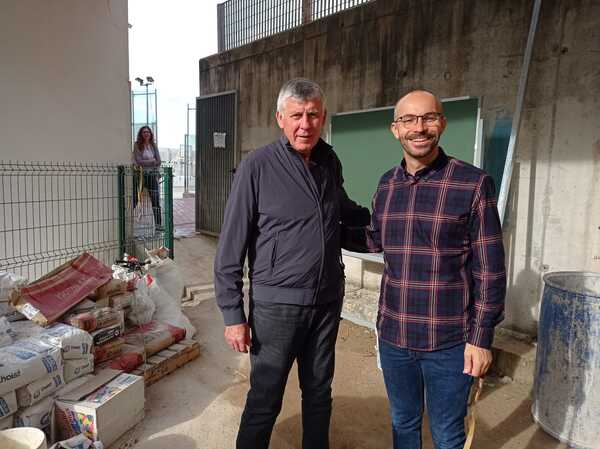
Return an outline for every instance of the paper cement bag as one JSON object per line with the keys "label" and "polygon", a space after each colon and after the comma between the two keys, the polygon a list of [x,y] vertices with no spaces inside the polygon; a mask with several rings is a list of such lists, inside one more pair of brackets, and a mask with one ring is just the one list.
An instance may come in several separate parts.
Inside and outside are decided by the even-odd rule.
{"label": "paper cement bag", "polygon": [[124,332],[124,324],[122,321],[121,323],[97,330],[92,332],[91,335],[93,339],[94,345],[99,346],[115,338],[122,336]]}
{"label": "paper cement bag", "polygon": [[52,345],[61,348],[63,359],[75,359],[88,357],[92,353],[93,339],[89,333],[75,327],[60,323],[58,323],[42,331],[40,339]]}
{"label": "paper cement bag", "polygon": [[116,295],[109,298],[109,304],[113,309],[120,310],[124,310],[130,308],[132,304],[134,297],[134,292],[127,292],[122,294]]}
{"label": "paper cement bag", "polygon": [[70,316],[67,321],[70,325],[83,330],[87,332],[91,332],[123,322],[123,314],[122,310],[117,310],[110,307],[103,307],[101,308],[77,314]]}
{"label": "paper cement bag", "polygon": [[3,418],[0,418],[0,431],[2,430],[6,430],[14,427],[14,419],[13,415],[8,416]]}
{"label": "paper cement bag", "polygon": [[16,392],[18,404],[20,408],[26,408],[36,403],[55,392],[65,384],[63,373],[59,371],[59,372],[53,374],[45,377],[23,387],[19,388]]}
{"label": "paper cement bag", "polygon": [[157,353],[173,344],[178,342],[184,339],[186,335],[185,329],[180,328],[156,321],[152,321],[141,326],[128,330],[125,336],[126,343],[135,346],[143,346],[148,357]]}
{"label": "paper cement bag", "polygon": [[47,397],[37,403],[24,409],[19,409],[14,416],[14,422],[16,427],[35,427],[41,429],[45,428],[51,424],[52,413],[54,402],[54,397]]}
{"label": "paper cement bag", "polygon": [[94,347],[94,359],[95,365],[99,365],[98,364],[114,358],[121,355],[123,346],[126,341],[122,338],[117,338],[107,342],[102,345]]}
{"label": "paper cement bag", "polygon": [[0,418],[4,418],[11,415],[16,412],[18,406],[17,399],[16,395],[14,391],[0,395]]}
{"label": "paper cement bag", "polygon": [[59,372],[62,368],[62,357],[60,349],[38,339],[34,338],[19,340],[12,345],[0,348],[0,394],[6,393],[17,389],[52,373]]}
{"label": "paper cement bag", "polygon": [[36,427],[42,429],[50,425],[53,417],[53,411],[55,398],[62,394],[65,394],[75,389],[80,387],[94,377],[89,375],[80,378],[72,382],[65,385],[49,397],[44,398],[39,402],[29,407],[17,411],[14,416],[14,425],[20,427]]}
{"label": "paper cement bag", "polygon": [[77,258],[64,264],[45,276],[27,286],[21,288],[19,293],[11,296],[11,303],[15,308],[29,319],[43,326],[53,323],[66,312],[82,301],[99,287],[109,281],[113,277],[111,269],[88,253],[84,252]]}
{"label": "paper cement bag", "polygon": [[65,360],[64,365],[64,379],[67,384],[79,377],[93,372],[94,368],[94,356],[88,356],[88,357],[80,359]]}

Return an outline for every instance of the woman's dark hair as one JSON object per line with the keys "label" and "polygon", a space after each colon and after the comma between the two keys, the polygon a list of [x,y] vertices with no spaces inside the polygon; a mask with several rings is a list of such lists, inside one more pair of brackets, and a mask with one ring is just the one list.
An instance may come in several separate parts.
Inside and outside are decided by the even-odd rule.
{"label": "woman's dark hair", "polygon": [[141,127],[138,132],[137,135],[135,143],[135,148],[142,151],[144,142],[142,134],[144,130],[149,130],[150,132],[150,142],[149,140],[150,145],[154,148],[156,148],[156,146],[154,140],[154,136],[152,130],[149,126],[146,125]]}

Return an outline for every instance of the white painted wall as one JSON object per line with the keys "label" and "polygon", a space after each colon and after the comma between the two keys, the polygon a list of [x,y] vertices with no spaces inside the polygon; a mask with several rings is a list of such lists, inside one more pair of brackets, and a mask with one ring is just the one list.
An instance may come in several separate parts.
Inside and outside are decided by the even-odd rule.
{"label": "white painted wall", "polygon": [[127,0],[1,0],[0,8],[0,160],[95,161],[130,162],[130,108],[128,74],[128,29]]}

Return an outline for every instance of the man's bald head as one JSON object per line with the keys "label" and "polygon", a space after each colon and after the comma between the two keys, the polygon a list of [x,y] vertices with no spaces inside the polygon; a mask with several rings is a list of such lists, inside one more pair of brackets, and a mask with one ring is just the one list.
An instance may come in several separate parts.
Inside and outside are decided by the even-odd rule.
{"label": "man's bald head", "polygon": [[409,172],[413,174],[419,169],[433,162],[439,153],[438,144],[446,126],[446,122],[440,100],[431,92],[424,90],[415,90],[403,96],[396,104],[394,112],[394,120],[390,126],[391,131],[396,139],[400,142],[404,150],[404,156]]}
{"label": "man's bald head", "polygon": [[443,109],[441,101],[437,97],[436,95],[429,91],[425,90],[414,90],[401,97],[396,103],[394,111],[394,120],[407,113],[406,110],[408,106],[417,103],[427,103],[435,105],[431,112],[436,112],[443,113]]}

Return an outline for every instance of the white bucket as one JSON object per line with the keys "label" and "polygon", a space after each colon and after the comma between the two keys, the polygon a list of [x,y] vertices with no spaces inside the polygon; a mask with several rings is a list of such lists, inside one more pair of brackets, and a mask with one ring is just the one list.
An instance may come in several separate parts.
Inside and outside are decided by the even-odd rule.
{"label": "white bucket", "polygon": [[44,432],[39,429],[32,427],[19,427],[21,428],[16,428],[0,431],[0,448],[5,449],[47,449],[46,439]]}

